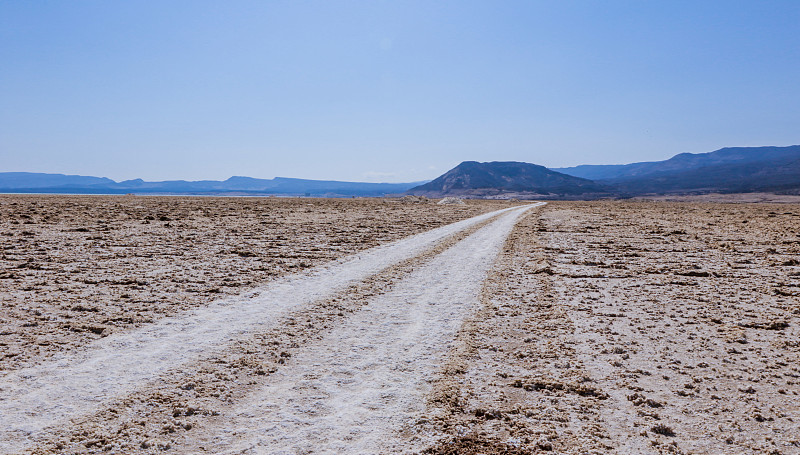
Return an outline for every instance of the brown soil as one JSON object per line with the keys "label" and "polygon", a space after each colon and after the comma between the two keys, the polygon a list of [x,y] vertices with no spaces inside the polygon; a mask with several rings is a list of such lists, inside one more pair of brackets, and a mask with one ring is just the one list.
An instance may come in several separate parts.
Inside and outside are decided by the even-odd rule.
{"label": "brown soil", "polygon": [[[446,454],[451,441],[479,440],[542,452],[571,453],[657,453],[800,454],[800,298],[800,207],[795,205],[595,202],[591,203],[552,203],[519,224],[487,285],[484,310],[462,330],[460,347],[453,352],[451,363],[444,368],[431,404],[440,411],[436,420],[421,424],[420,431],[440,433],[443,442],[428,451]],[[505,447],[484,453],[505,453]]]}
{"label": "brown soil", "polygon": [[209,453],[205,442],[213,439],[216,433],[207,431],[207,427],[219,428],[233,405],[247,401],[251,393],[260,387],[300,349],[345,320],[369,302],[370,297],[391,290],[395,283],[411,272],[420,264],[447,249],[486,223],[482,223],[448,239],[419,256],[396,265],[362,283],[350,287],[332,298],[295,309],[281,319],[270,329],[227,346],[224,350],[209,355],[154,383],[141,387],[133,393],[110,402],[99,412],[73,420],[69,426],[49,434],[32,453],[43,455],[70,453],[84,453],[88,444],[97,450],[139,454],[159,453],[170,448],[182,453]]}
{"label": "brown soil", "polygon": [[510,205],[492,201],[471,201],[461,206],[439,206],[433,201],[417,204],[377,199],[319,199],[2,195],[0,205],[0,370],[14,369],[40,361],[54,353],[70,350],[113,332],[130,328],[233,294],[238,294],[257,284],[386,242]]}
{"label": "brown soil", "polygon": [[485,285],[483,297],[484,306],[463,328],[449,364],[445,366],[431,399],[431,407],[440,410],[431,421],[423,423],[418,431],[445,434],[444,439],[425,453],[452,454],[452,447],[476,446],[479,453],[493,454],[546,452],[565,453],[586,453],[610,449],[607,433],[600,424],[600,402],[608,397],[595,385],[576,354],[573,337],[575,327],[568,315],[568,309],[557,297],[545,245],[540,243],[539,231],[544,229],[541,220],[542,212],[535,212],[520,221],[508,240],[504,252]]}

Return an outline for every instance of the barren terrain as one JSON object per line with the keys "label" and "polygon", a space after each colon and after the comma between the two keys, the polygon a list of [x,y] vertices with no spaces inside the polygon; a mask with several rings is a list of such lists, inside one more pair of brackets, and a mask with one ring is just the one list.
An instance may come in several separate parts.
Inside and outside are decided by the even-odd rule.
{"label": "barren terrain", "polygon": [[430,405],[440,412],[424,429],[449,435],[426,453],[524,453],[554,451],[558,453],[609,453],[800,454],[800,329],[800,208],[792,205],[754,205],[598,202],[594,203],[549,203],[538,216],[531,215],[518,224],[484,289],[484,308],[462,329],[460,348],[454,350]]}
{"label": "barren terrain", "polygon": [[785,203],[797,204],[800,203],[800,195],[756,192],[750,193],[708,193],[692,195],[668,195],[639,197],[633,200],[656,201],[689,202],[712,203]]}
{"label": "barren terrain", "polygon": [[3,254],[0,344],[4,371],[0,382],[0,453],[417,453],[440,454],[615,453],[800,454],[800,207],[794,204],[732,204],[656,202],[553,202],[539,208],[500,201],[443,206],[430,201],[238,199],[0,196]]}
{"label": "barren terrain", "polygon": [[0,294],[2,298],[0,318],[0,371],[17,368],[59,352],[70,350],[107,335],[214,301],[224,296],[240,294],[258,284],[400,238],[509,205],[480,200],[457,206],[406,203],[392,200],[86,196],[0,195]]}

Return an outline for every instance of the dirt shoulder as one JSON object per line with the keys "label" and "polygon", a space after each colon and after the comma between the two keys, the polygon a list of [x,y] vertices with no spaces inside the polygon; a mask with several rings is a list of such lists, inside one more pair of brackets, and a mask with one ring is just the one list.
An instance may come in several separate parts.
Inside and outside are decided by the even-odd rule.
{"label": "dirt shoulder", "polygon": [[600,453],[612,447],[602,426],[599,403],[608,397],[591,380],[574,347],[574,325],[568,314],[569,309],[558,297],[548,260],[547,247],[540,240],[539,231],[544,230],[541,217],[549,208],[545,206],[520,221],[512,232],[483,289],[481,309],[463,326],[449,360],[441,371],[429,403],[434,412],[434,418],[417,426],[417,432],[439,435],[440,442],[425,449],[425,454],[524,454],[541,452],[572,453]]}
{"label": "dirt shoulder", "polygon": [[600,409],[604,425],[621,453],[800,453],[800,425],[798,352],[800,313],[800,207],[784,205],[660,204],[596,204],[552,205],[542,218],[546,231],[539,233],[547,244],[559,299],[568,304],[575,327],[576,349],[589,374],[609,396]]}
{"label": "dirt shoulder", "polygon": [[462,329],[461,344],[441,377],[439,391],[431,404],[441,410],[441,417],[427,429],[442,435],[442,442],[426,453],[526,453],[554,451],[561,453],[732,453],[800,454],[800,357],[800,208],[795,205],[595,202],[591,203],[551,203],[518,225],[486,286],[485,309]]}

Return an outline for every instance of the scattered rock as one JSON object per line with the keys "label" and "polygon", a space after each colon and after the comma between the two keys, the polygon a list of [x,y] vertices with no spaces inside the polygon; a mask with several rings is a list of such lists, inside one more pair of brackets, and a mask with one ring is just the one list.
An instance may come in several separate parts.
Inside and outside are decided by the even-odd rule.
{"label": "scattered rock", "polygon": [[465,205],[465,203],[462,198],[450,197],[446,197],[437,202],[438,205]]}

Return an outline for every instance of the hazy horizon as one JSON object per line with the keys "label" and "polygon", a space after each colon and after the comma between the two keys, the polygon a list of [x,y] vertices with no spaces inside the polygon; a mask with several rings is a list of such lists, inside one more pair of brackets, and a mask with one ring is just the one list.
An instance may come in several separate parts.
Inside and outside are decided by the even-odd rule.
{"label": "hazy horizon", "polygon": [[721,2],[350,2],[215,2],[203,1],[107,3],[103,2],[38,3],[0,2],[0,159],[0,171],[60,173],[106,177],[116,180],[223,180],[233,176],[375,182],[409,182],[433,179],[463,161],[523,161],[551,167],[663,160],[682,152],[702,153],[732,146],[786,146],[800,143],[796,127],[800,122],[800,39],[795,31],[800,15],[800,3],[790,1],[737,3]]}

